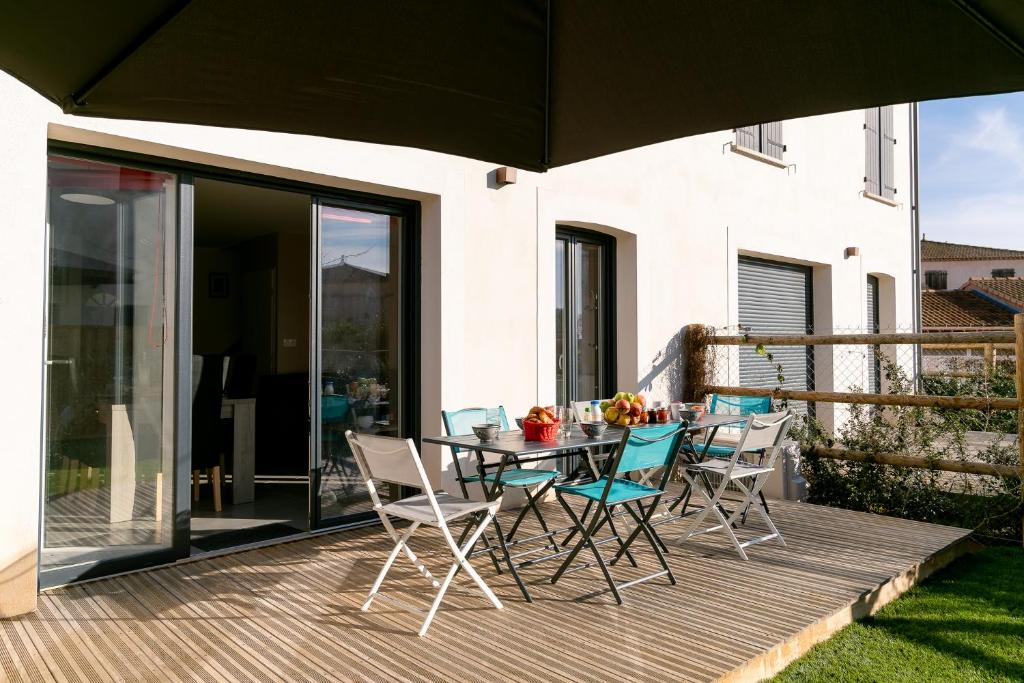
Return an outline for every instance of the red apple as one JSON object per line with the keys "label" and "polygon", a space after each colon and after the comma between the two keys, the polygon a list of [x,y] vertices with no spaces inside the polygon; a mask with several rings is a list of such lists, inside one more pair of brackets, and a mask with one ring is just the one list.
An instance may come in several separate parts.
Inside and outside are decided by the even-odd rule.
{"label": "red apple", "polygon": [[628,401],[624,399],[620,399],[615,403],[615,407],[619,410],[620,413],[629,413],[631,409],[631,405]]}
{"label": "red apple", "polygon": [[634,417],[639,416],[643,410],[643,406],[638,402],[633,402],[630,407],[630,414]]}

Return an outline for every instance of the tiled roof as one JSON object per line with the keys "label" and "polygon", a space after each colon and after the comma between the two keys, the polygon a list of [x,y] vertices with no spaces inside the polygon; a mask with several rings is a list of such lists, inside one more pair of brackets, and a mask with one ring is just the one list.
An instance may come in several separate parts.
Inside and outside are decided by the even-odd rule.
{"label": "tiled roof", "polygon": [[1024,278],[1014,277],[1012,278],[972,278],[960,289],[977,291],[994,298],[1014,308],[1018,311],[1024,311]]}
{"label": "tiled roof", "polygon": [[1024,259],[1024,251],[935,241],[921,240],[921,261],[986,260],[1001,260]]}
{"label": "tiled roof", "polygon": [[1011,327],[1013,323],[1013,312],[988,300],[974,292],[962,290],[937,291],[925,290],[922,294],[922,327],[927,328],[936,328]]}

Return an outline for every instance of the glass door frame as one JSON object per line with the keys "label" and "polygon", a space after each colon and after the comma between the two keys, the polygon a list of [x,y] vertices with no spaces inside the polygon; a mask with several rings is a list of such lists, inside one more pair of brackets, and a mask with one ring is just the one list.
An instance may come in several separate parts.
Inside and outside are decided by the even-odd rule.
{"label": "glass door frame", "polygon": [[[601,296],[606,305],[601,333],[604,349],[602,373],[603,377],[602,391],[610,394],[617,384],[616,373],[616,337],[615,237],[603,233],[562,225],[556,225],[556,240],[566,241],[565,261],[563,265],[566,281],[566,332],[571,329],[570,321],[574,320],[576,314],[574,297],[575,270],[574,247],[580,243],[600,246],[602,250],[601,266],[603,275]],[[566,388],[565,403],[576,400],[576,371],[575,352],[571,351],[567,340],[564,375]]]}
{"label": "glass door frame", "polygon": [[[306,194],[310,198],[311,214],[312,265],[311,280],[319,270],[319,202],[349,208],[403,216],[402,273],[403,370],[405,435],[418,441],[420,437],[420,376],[421,204],[417,201],[337,188],[176,159],[49,139],[46,153],[177,175],[177,223],[173,232],[175,247],[166,251],[169,260],[173,252],[173,302],[168,308],[168,339],[174,341],[173,400],[173,463],[172,546],[127,557],[99,561],[86,574],[78,571],[53,585],[173,563],[190,557],[191,515],[191,425],[194,204],[194,179],[199,177]],[[319,512],[317,465],[320,455],[312,426],[319,417],[319,382],[313,382],[314,372],[319,372],[319,313],[310,318],[310,354],[317,357],[316,366],[310,364],[310,442],[309,531],[371,523],[378,518],[373,512],[355,519],[320,519]],[[37,538],[37,566],[42,568],[44,488],[39,491],[40,521]],[[45,482],[46,448],[44,401],[40,438],[40,462],[41,482]],[[319,303],[319,288],[310,289],[311,314]],[[45,370],[40,377],[44,398],[48,383]],[[46,269],[51,265],[47,244]]]}
{"label": "glass door frame", "polygon": [[[399,249],[400,305],[400,404],[399,408],[403,427],[402,437],[410,438],[419,444],[421,427],[420,410],[421,400],[420,373],[421,313],[421,265],[420,202],[378,197],[376,201],[360,201],[323,191],[313,194],[311,204],[310,283],[310,397],[310,531],[366,525],[378,522],[379,516],[372,510],[341,517],[322,518],[320,499],[322,451],[321,425],[322,367],[322,288],[321,251],[322,241],[321,208],[327,206],[394,216],[402,218]],[[401,496],[409,495],[409,491],[403,486]]]}
{"label": "glass door frame", "polygon": [[[190,498],[191,372],[192,294],[193,176],[189,170],[146,157],[51,140],[47,146],[47,154],[176,175],[176,224],[168,227],[164,252],[165,283],[169,282],[167,308],[168,314],[164,323],[168,340],[173,346],[172,370],[167,380],[173,383],[171,390],[173,414],[171,431],[172,461],[171,541],[169,545],[131,555],[88,562],[88,568],[76,565],[48,571],[45,582],[42,577],[46,494],[45,488],[48,446],[45,426],[48,418],[49,373],[44,370],[41,380],[44,399],[40,435],[40,467],[41,475],[37,562],[40,588],[44,588],[171,563],[188,556],[190,544]],[[49,213],[47,209],[45,269],[48,279],[51,267]],[[48,331],[51,312],[47,285],[44,329]]]}

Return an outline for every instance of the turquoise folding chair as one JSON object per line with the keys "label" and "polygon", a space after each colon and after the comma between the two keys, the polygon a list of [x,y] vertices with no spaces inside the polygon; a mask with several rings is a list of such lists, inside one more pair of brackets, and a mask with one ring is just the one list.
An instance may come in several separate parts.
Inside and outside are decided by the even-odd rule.
{"label": "turquoise folding chair", "polygon": [[[625,429],[622,439],[609,459],[603,475],[595,481],[577,485],[565,484],[555,486],[556,496],[575,526],[580,539],[550,580],[554,585],[564,573],[591,566],[587,564],[569,569],[584,546],[590,548],[618,604],[623,603],[619,590],[665,575],[674,586],[676,581],[662,551],[663,545],[650,521],[665,490],[688,427],[685,421],[681,426],[675,423],[653,427]],[[624,556],[636,567],[636,563],[630,553],[630,547],[640,534],[644,535],[660,562],[663,570],[617,585],[597,546],[613,541],[618,542],[618,551],[609,564],[613,565]],[[614,528],[613,513],[619,506],[633,518],[636,526],[624,542]],[[662,474],[658,486],[651,486],[630,480],[622,475],[662,467]],[[572,496],[587,501],[582,515],[578,516],[568,502]],[[600,540],[594,538],[606,523],[611,530],[611,537]],[[592,508],[596,508],[588,521],[582,522]]]}
{"label": "turquoise folding chair", "polygon": [[[556,470],[522,468],[515,459],[511,460],[498,479],[495,472],[487,473],[481,465],[477,475],[464,475],[459,456],[461,448],[451,447],[457,476],[463,495],[468,497],[467,483],[480,482],[486,496],[490,487],[498,480],[499,490],[514,488],[522,490],[527,500],[505,537],[506,545],[513,545],[547,537],[554,548],[553,536],[558,531],[550,531],[537,503],[555,482],[560,473]],[[468,408],[456,411],[442,411],[442,418],[447,435],[452,436],[472,434],[472,426],[486,422],[488,408]],[[514,537],[526,515],[532,511],[544,532],[515,542]],[[498,410],[501,431],[510,431],[504,407],[499,405]],[[535,492],[530,489],[540,486]]]}

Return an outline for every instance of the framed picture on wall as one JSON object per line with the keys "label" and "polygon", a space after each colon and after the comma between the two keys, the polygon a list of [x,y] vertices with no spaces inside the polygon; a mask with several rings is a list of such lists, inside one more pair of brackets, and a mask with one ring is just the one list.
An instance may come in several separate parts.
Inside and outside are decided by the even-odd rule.
{"label": "framed picture on wall", "polygon": [[208,280],[208,294],[210,298],[228,298],[230,291],[230,282],[229,273],[221,272],[210,272]]}

